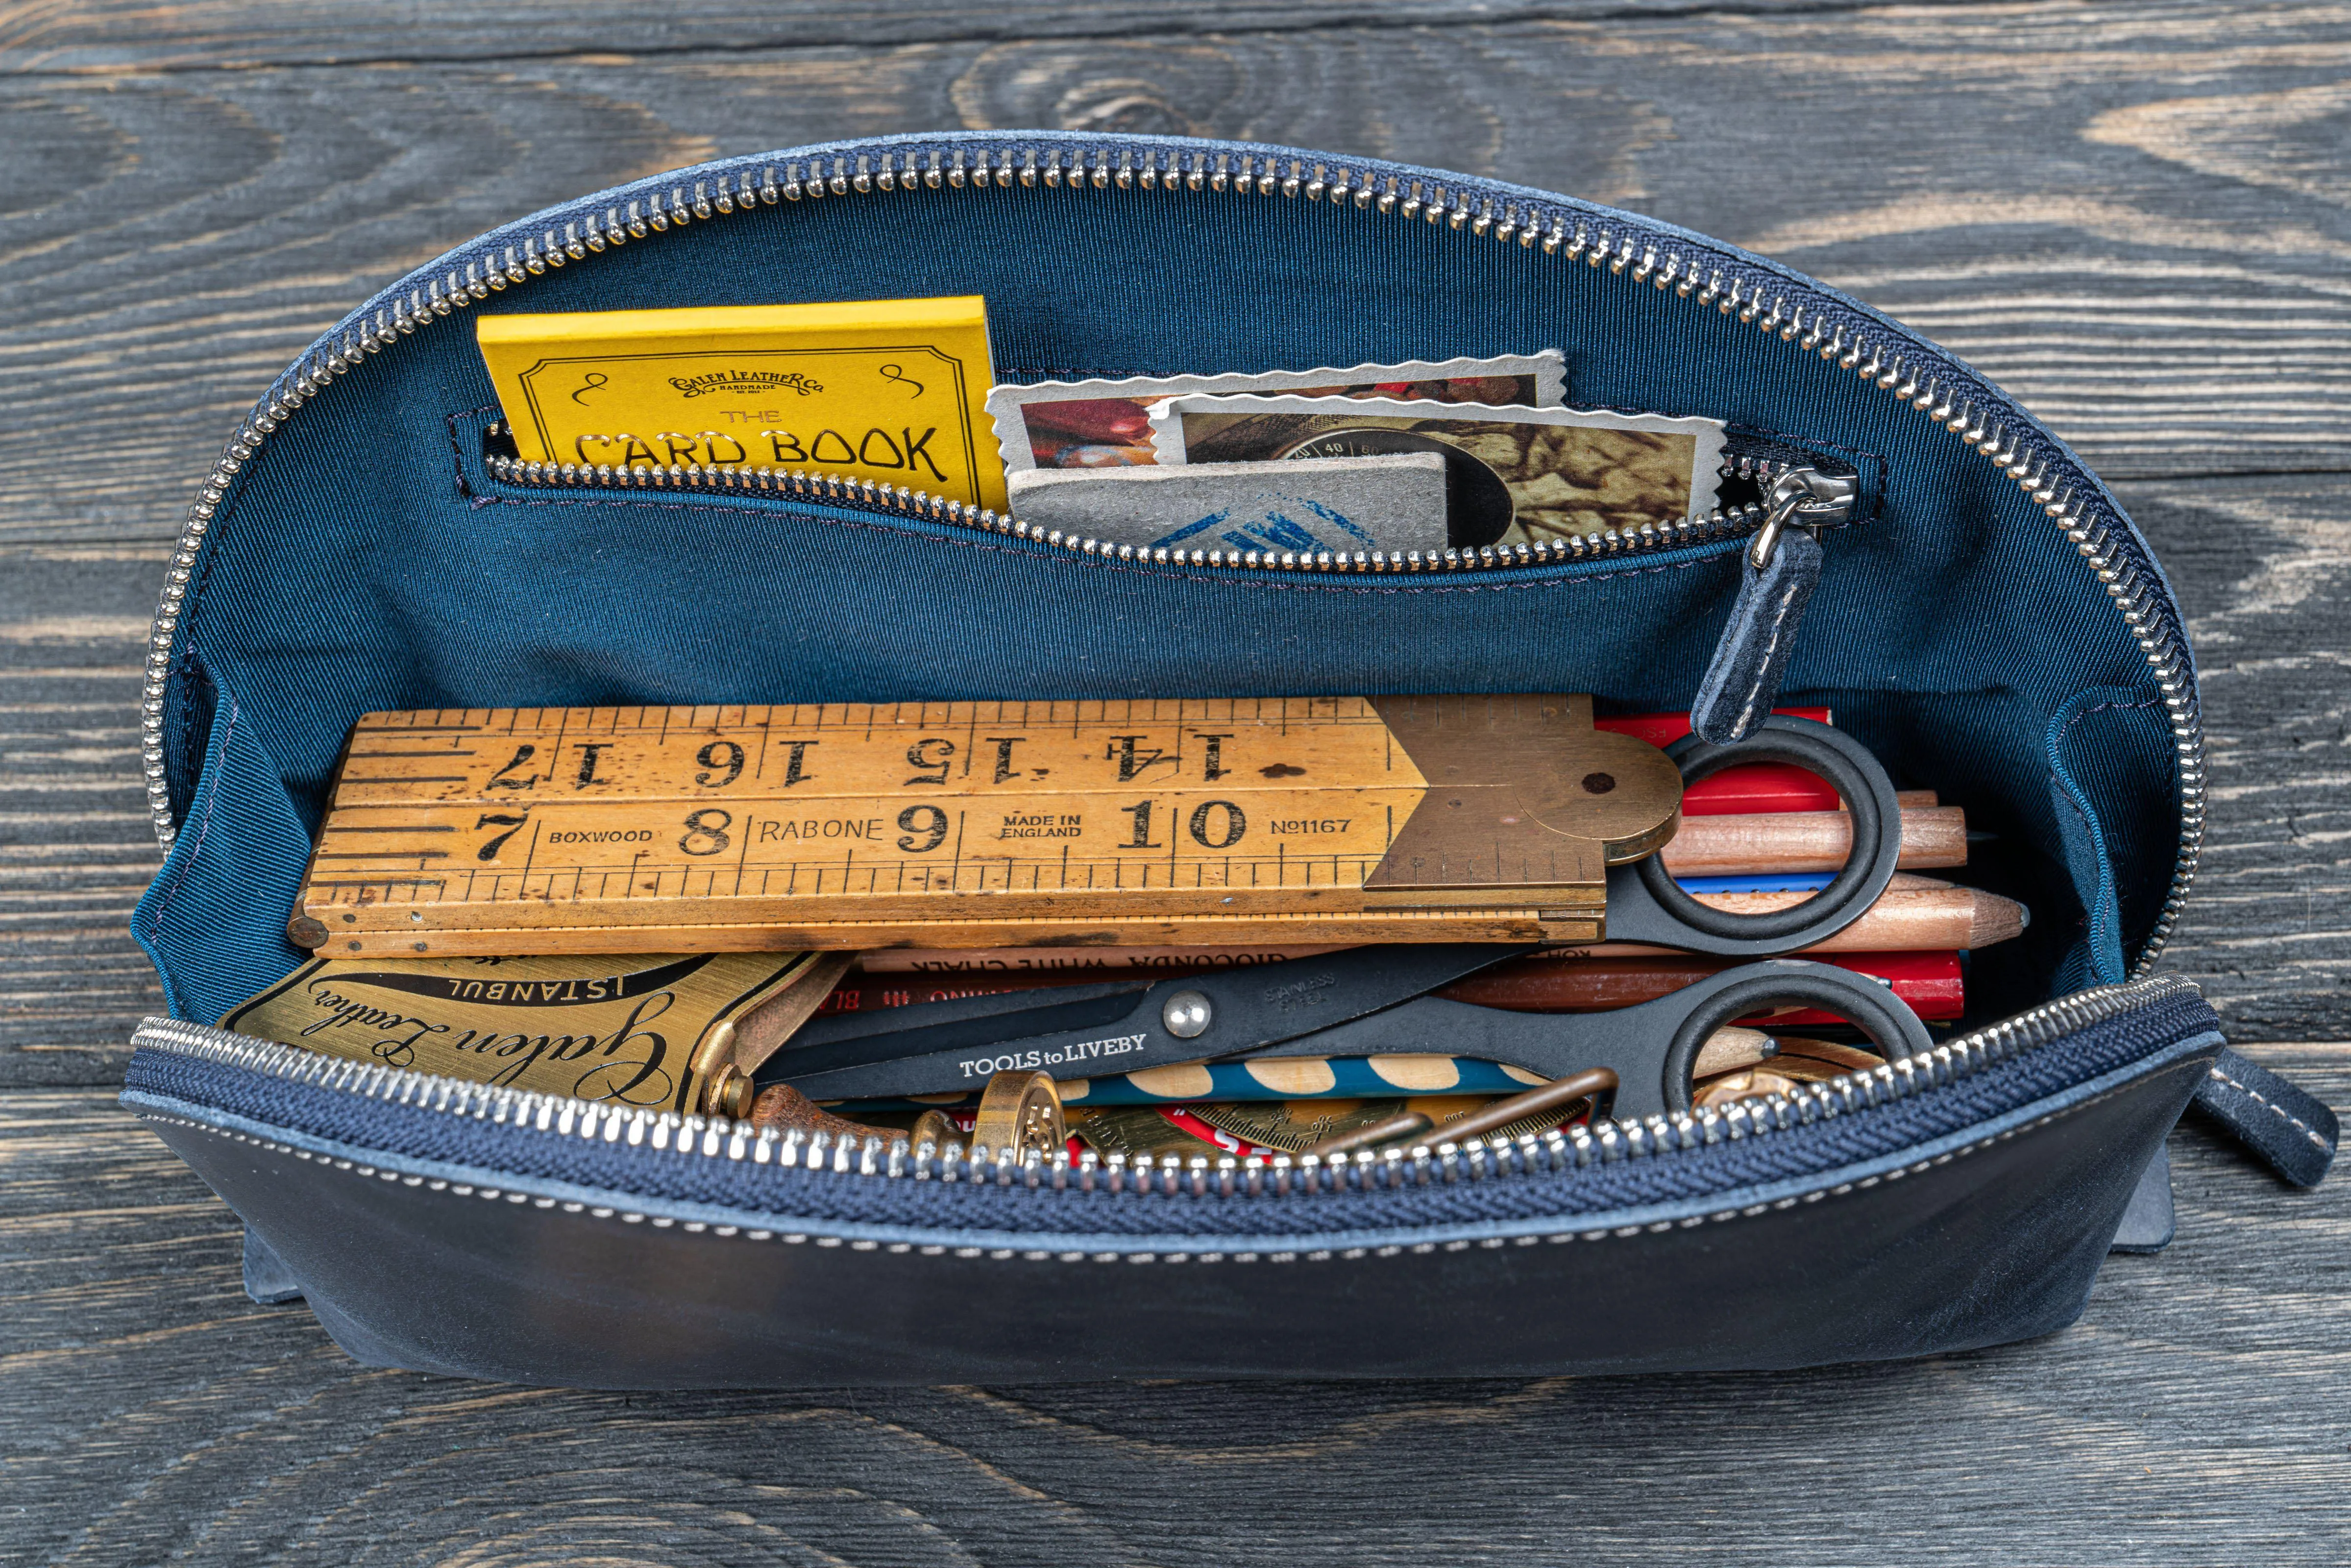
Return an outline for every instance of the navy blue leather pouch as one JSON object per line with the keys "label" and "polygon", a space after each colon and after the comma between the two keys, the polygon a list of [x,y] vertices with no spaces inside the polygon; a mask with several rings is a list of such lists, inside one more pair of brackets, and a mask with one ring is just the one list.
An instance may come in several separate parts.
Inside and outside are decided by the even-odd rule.
{"label": "navy blue leather pouch", "polygon": [[[256,1296],[305,1299],[341,1345],[368,1363],[533,1383],[631,1388],[1164,1375],[1418,1375],[1782,1366],[1942,1352],[2043,1333],[2074,1319],[2111,1243],[2160,1246],[2169,1210],[2143,1176],[2194,1098],[2295,1181],[2317,1179],[2335,1135],[2325,1108],[2228,1053],[2193,987],[2147,973],[2180,908],[2199,850],[2204,758],[2191,653],[2162,572],[2106,489],[2034,420],[1964,365],[1863,305],[1759,257],[1664,225],[1537,191],[1382,162],[1250,144],[1012,132],[890,139],[726,161],[596,194],[493,232],[406,277],[319,339],[249,414],[195,505],[164,596],[146,692],[148,783],[170,858],[134,916],[174,1015],[141,1030],[124,1098],[245,1218]],[[1616,712],[1689,708],[1712,670],[1710,708],[1824,704],[1907,785],[1932,786],[1991,833],[1968,876],[2032,908],[2025,936],[1974,955],[1962,1030],[1934,1051],[1758,1105],[1395,1160],[1123,1173],[913,1165],[902,1148],[844,1148],[789,1165],[735,1123],[643,1116],[327,1060],[207,1027],[298,961],[283,935],[340,742],[362,710],[474,706],[1583,690]],[[502,482],[489,459],[496,407],[468,319],[480,314],[897,298],[984,293],[1000,376],[1014,381],[1290,369],[1562,349],[1571,404],[1720,418],[1758,473],[1799,454],[1849,484],[1854,504],[1803,548],[1802,594],[1749,581],[1751,521],[1582,539],[1541,558],[1465,549],[1375,572],[1280,555],[1207,566],[1033,537],[1020,525],[851,483],[762,489],[689,476],[626,489]]]}

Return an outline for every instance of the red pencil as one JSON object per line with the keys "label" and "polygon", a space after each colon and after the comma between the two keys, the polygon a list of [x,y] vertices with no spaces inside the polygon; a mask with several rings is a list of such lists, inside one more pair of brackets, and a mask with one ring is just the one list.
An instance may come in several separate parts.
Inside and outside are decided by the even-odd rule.
{"label": "red pencil", "polygon": [[[1633,736],[1662,749],[1691,733],[1689,714],[1670,712],[1595,717],[1594,728]],[[1833,723],[1832,710],[1825,707],[1788,707],[1772,709],[1775,715],[1805,718],[1826,725]]]}
{"label": "red pencil", "polygon": [[[1797,767],[1776,763],[1757,763],[1730,768],[1687,788],[1682,810],[1685,817],[1837,810],[1840,804],[1836,794],[1823,779]],[[1663,748],[1689,733],[1688,716],[1683,712],[1596,717],[1594,727],[1631,735]],[[1823,706],[1773,709],[1776,714],[1831,723],[1833,712]],[[1904,805],[1936,805],[1932,791],[1901,791]]]}
{"label": "red pencil", "polygon": [[[1833,810],[1839,804],[1834,791],[1816,777],[1796,767],[1775,763],[1755,763],[1729,768],[1689,787],[1684,793],[1684,816]],[[1664,748],[1690,733],[1687,713],[1656,713],[1595,718],[1593,727],[1631,736]],[[1826,707],[1777,708],[1773,713],[1832,723],[1832,712]]]}
{"label": "red pencil", "polygon": [[[1732,966],[1735,960],[1693,956],[1554,957],[1541,954],[1504,962],[1445,988],[1440,994],[1457,1000],[1516,1011],[1573,1012],[1609,1010],[1650,1001]],[[1960,1018],[1965,1004],[1959,954],[1951,951],[1822,953],[1818,960],[1883,980],[1925,1020],[1944,1020]],[[1771,1016],[1769,1027],[1827,1025],[1842,1021],[1824,1012],[1808,1009]]]}

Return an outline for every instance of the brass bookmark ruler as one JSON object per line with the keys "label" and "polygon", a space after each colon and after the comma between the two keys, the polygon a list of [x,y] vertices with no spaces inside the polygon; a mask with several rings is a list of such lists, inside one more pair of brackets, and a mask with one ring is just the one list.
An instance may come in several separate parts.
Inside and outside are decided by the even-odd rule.
{"label": "brass bookmark ruler", "polygon": [[1635,738],[1593,729],[1587,695],[1514,695],[442,710],[365,715],[353,729],[289,936],[319,953],[386,956],[1121,943],[1595,940],[1603,935],[1605,866],[1654,852],[1677,826],[1681,780],[1663,753]]}
{"label": "brass bookmark ruler", "polygon": [[833,953],[631,955],[618,962],[592,956],[417,957],[413,953],[397,957],[317,957],[221,1018],[220,1028],[350,1060],[524,1090],[642,1107],[748,1116],[755,1071],[827,999],[852,956]]}

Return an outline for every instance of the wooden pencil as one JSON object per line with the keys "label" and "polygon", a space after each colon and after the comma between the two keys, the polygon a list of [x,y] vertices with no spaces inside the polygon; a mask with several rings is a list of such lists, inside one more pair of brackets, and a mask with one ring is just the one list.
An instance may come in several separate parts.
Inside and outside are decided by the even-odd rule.
{"label": "wooden pencil", "polygon": [[[2025,929],[2030,917],[2022,904],[1996,894],[1927,878],[1897,873],[1893,885],[1858,919],[1831,938],[1804,950],[1808,953],[1949,949],[1974,950],[2013,938]],[[1790,907],[1811,896],[1798,891],[1752,894],[1704,894],[1695,895],[1699,903],[1724,911],[1745,914],[1769,913]]]}
{"label": "wooden pencil", "polygon": [[[1678,876],[1783,874],[1838,870],[1852,852],[1852,818],[1844,810],[1715,815],[1686,818],[1674,838],[1659,852],[1667,868]],[[1906,808],[1902,810],[1900,866],[1907,869],[1943,868],[1965,865],[1968,852],[1965,814],[1959,807]]]}

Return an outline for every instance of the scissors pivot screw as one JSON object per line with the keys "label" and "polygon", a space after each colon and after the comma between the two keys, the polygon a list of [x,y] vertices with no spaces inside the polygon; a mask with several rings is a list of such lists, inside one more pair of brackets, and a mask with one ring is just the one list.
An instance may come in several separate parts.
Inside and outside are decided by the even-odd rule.
{"label": "scissors pivot screw", "polygon": [[1163,1022],[1169,1034],[1180,1039],[1192,1039],[1205,1032],[1212,1021],[1213,1009],[1208,997],[1198,991],[1186,989],[1169,997],[1164,1005],[1162,1012]]}

